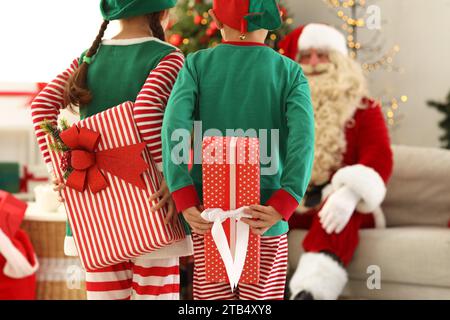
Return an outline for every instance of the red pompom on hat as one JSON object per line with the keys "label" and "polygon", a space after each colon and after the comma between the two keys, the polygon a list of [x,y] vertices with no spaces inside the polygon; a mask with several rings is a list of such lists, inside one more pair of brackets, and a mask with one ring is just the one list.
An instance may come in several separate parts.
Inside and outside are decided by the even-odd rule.
{"label": "red pompom on hat", "polygon": [[330,26],[323,24],[314,24],[314,23],[299,27],[285,37],[279,44],[281,50],[284,55],[294,60],[296,59],[299,51],[313,49],[331,50],[336,51],[344,55],[348,55],[348,51],[346,39],[344,35],[336,29]]}
{"label": "red pompom on hat", "polygon": [[242,34],[261,29],[274,30],[279,28],[282,23],[280,10],[278,4],[278,0],[213,0],[213,10],[217,18],[224,24],[234,29],[239,30]]}

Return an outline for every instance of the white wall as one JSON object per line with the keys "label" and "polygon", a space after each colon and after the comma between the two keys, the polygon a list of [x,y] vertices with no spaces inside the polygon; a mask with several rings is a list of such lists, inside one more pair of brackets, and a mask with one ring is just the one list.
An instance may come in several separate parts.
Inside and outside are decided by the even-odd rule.
{"label": "white wall", "polygon": [[[395,143],[425,146],[439,146],[438,137],[440,133],[437,123],[442,116],[436,111],[425,105],[428,99],[444,99],[450,89],[450,0],[367,0],[368,4],[375,3],[380,5],[383,20],[387,22],[383,27],[382,32],[387,48],[399,43],[402,49],[395,62],[405,69],[405,74],[387,73],[376,73],[372,76],[371,87],[374,94],[378,94],[390,84],[395,95],[407,94],[410,101],[401,108],[400,113],[403,117],[392,134]],[[62,1],[50,0],[33,1],[29,0],[15,0],[2,3],[0,10],[0,40],[2,44],[0,52],[0,81],[40,82],[49,80],[68,66],[72,59],[88,47],[97,33],[101,20],[97,0],[66,0]],[[323,22],[336,25],[341,25],[333,11],[329,10],[322,0],[284,0],[294,15],[296,23]],[[113,25],[108,28],[107,36],[112,34],[117,28]],[[370,36],[370,32],[366,32],[365,36]]]}
{"label": "white wall", "polygon": [[[1,1],[0,8],[0,81],[15,82],[46,82],[51,80],[58,74],[69,67],[74,58],[78,57],[84,50],[88,49],[98,33],[102,20],[99,8],[100,0],[41,0],[37,1],[29,0],[16,0],[12,1]],[[112,22],[107,31],[107,36],[117,31],[117,24]]]}
{"label": "white wall", "polygon": [[[382,19],[386,22],[383,26],[381,31],[387,49],[396,44],[400,44],[401,50],[394,63],[405,70],[404,74],[381,72],[374,73],[371,77],[371,91],[376,94],[384,91],[385,87],[391,87],[394,95],[406,94],[409,98],[408,103],[401,106],[398,126],[392,132],[393,142],[401,144],[438,147],[440,145],[438,138],[441,133],[437,123],[443,117],[439,113],[425,104],[428,99],[444,100],[450,90],[450,0],[434,0],[430,1],[418,0],[367,0],[368,4],[378,4],[381,9]],[[333,11],[328,9],[327,5],[321,0],[284,0],[293,15],[297,25],[312,22],[321,22],[338,26],[342,24]],[[371,37],[370,30],[362,34],[363,38]]]}

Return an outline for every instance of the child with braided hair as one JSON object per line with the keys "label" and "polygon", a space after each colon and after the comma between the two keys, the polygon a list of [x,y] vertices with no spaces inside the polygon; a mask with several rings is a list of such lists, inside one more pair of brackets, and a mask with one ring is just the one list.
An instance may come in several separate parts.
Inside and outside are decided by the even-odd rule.
{"label": "child with braided hair", "polygon": [[[70,67],[53,81],[37,96],[32,104],[32,117],[39,145],[50,173],[53,172],[50,155],[41,125],[45,119],[56,125],[58,115],[61,109],[79,107],[80,118],[85,119],[127,101],[135,101],[134,110],[135,121],[143,139],[158,169],[162,172],[161,129],[164,110],[174,83],[184,62],[183,54],[174,47],[165,42],[165,30],[168,24],[169,9],[176,5],[176,0],[101,0],[100,6],[104,21],[93,44],[80,58],[73,61]],[[130,299],[132,296],[137,299],[179,299],[179,273],[178,260],[180,256],[189,255],[193,247],[189,237],[167,248],[170,253],[164,255],[164,259],[151,259],[145,255],[126,262],[92,272],[86,272],[86,286],[88,299]],[[177,215],[173,201],[164,180],[160,189],[149,201],[160,200],[153,210],[168,206],[167,223]],[[104,34],[111,20],[119,20],[122,30],[111,40],[103,40]],[[64,249],[68,255],[76,255],[76,250],[69,226]],[[59,192],[66,186],[60,181],[54,180],[55,190]]]}

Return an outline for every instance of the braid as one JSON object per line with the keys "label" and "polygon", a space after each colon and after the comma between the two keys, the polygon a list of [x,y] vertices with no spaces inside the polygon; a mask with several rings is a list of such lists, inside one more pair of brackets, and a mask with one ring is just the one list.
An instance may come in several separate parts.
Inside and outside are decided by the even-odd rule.
{"label": "braid", "polygon": [[[78,68],[69,79],[66,85],[64,95],[64,105],[73,108],[73,106],[78,106],[80,107],[87,104],[92,100],[92,96],[87,85],[87,75],[89,64],[86,62],[82,61]],[[85,56],[87,58],[92,58],[97,52],[100,46],[105,32],[109,23],[109,20],[104,20],[97,36],[93,43],[87,52]]]}
{"label": "braid", "polygon": [[166,40],[165,33],[160,20],[163,12],[161,11],[162,12],[157,12],[149,14],[148,16],[149,22],[149,26],[152,32],[153,36],[161,40],[161,41],[165,41]]}

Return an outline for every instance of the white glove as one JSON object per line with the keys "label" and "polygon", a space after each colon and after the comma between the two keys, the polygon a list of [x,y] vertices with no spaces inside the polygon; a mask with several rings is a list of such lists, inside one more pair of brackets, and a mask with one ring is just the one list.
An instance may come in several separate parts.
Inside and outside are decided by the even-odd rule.
{"label": "white glove", "polygon": [[360,196],[353,191],[348,186],[343,186],[332,194],[328,199],[322,209],[319,213],[320,221],[323,227],[328,234],[332,234],[334,232],[338,234],[346,227],[360,200],[361,200]]}

